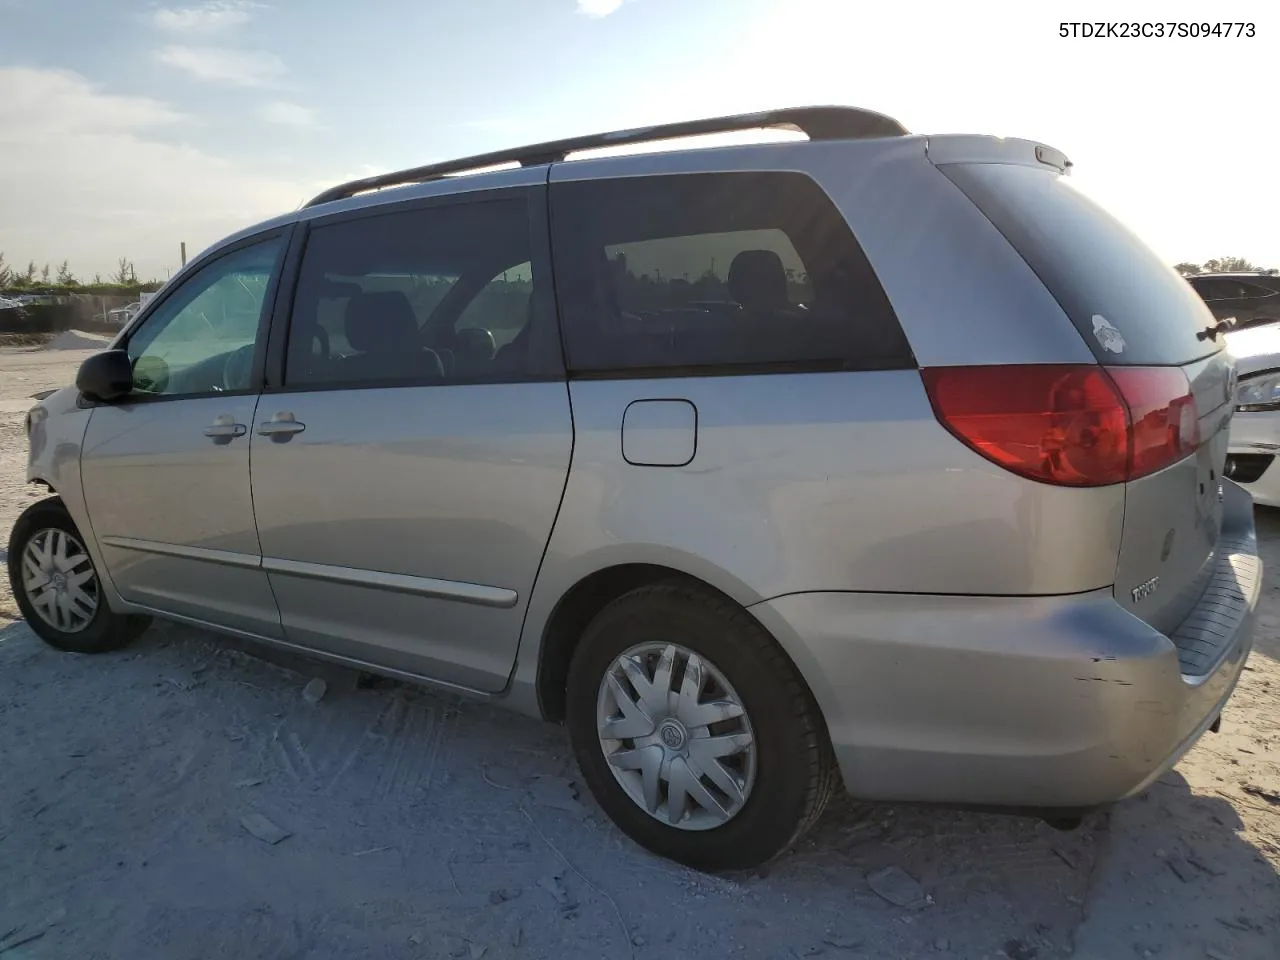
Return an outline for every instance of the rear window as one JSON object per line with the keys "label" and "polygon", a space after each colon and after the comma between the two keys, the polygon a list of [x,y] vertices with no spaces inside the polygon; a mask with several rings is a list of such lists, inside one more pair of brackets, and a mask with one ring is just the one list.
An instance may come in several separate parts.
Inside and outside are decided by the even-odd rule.
{"label": "rear window", "polygon": [[911,353],[887,298],[843,216],[817,184],[802,174],[752,172],[607,179],[554,184],[551,191],[555,257],[567,359],[572,373],[647,375],[767,372],[772,369],[882,369],[914,366]]}
{"label": "rear window", "polygon": [[1140,365],[1180,365],[1218,352],[1222,342],[1198,337],[1215,320],[1190,285],[1127,228],[1059,175],[1033,167],[1009,164],[951,164],[940,167],[1013,245],[1063,308],[1102,363]]}

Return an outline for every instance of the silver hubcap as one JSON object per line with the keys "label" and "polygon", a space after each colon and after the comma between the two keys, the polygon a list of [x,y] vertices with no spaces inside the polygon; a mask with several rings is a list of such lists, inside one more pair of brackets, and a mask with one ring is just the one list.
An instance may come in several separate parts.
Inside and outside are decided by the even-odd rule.
{"label": "silver hubcap", "polygon": [[756,772],[756,750],[751,725],[741,700],[722,673],[699,655],[677,644],[650,643],[630,648],[615,660],[602,679],[597,702],[597,725],[600,744],[616,780],[636,804],[656,819],[682,830],[705,830],[720,826],[740,812],[751,792]]}
{"label": "silver hubcap", "polygon": [[63,633],[75,633],[87,628],[97,611],[99,599],[98,584],[91,560],[84,546],[73,536],[58,528],[47,528],[36,533],[28,542],[22,557],[23,588],[36,613],[48,624]]}

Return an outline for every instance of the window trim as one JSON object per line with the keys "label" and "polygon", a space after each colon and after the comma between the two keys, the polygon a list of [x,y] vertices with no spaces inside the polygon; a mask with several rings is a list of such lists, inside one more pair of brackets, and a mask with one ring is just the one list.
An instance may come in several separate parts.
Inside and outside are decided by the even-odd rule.
{"label": "window trim", "polygon": [[[888,317],[898,329],[905,354],[900,356],[854,360],[831,358],[766,361],[733,361],[708,364],[676,364],[658,367],[626,367],[598,366],[575,368],[569,362],[569,319],[582,309],[582,285],[580,280],[563,281],[566,271],[580,272],[584,243],[577,242],[553,244],[562,347],[567,379],[571,381],[684,379],[693,378],[845,372],[849,373],[914,370],[920,367],[893,304],[853,227],[827,189],[809,172],[793,169],[702,169],[551,180],[547,204],[554,204],[557,188],[599,183],[615,184],[622,182],[773,174],[800,177],[820,193],[834,214],[842,221],[861,263],[883,298]],[[782,230],[794,248],[794,237]],[[551,219],[554,223],[555,209],[549,205]]]}
{"label": "window trim", "polygon": [[[263,393],[273,395],[318,392],[552,382],[564,382],[565,371],[550,241],[549,192],[545,182],[434,195],[336,212],[300,221],[275,299],[268,342]],[[290,384],[285,381],[288,347],[302,264],[312,229],[357,220],[496,200],[523,201],[530,243],[529,247],[534,303],[530,349],[536,371],[503,376],[481,376],[438,379],[426,376],[391,380]]]}
{"label": "window trim", "polygon": [[127,350],[129,343],[160,308],[208,267],[222,259],[254,245],[276,239],[283,239],[271,270],[260,313],[248,388],[234,391],[208,391],[178,394],[130,394],[124,398],[109,402],[89,400],[81,393],[78,403],[84,407],[110,406],[123,407],[194,399],[253,396],[261,393],[267,344],[277,290],[291,247],[295,223],[276,227],[220,247],[190,262],[174,283],[165,285],[158,293],[138,314],[110,349]]}

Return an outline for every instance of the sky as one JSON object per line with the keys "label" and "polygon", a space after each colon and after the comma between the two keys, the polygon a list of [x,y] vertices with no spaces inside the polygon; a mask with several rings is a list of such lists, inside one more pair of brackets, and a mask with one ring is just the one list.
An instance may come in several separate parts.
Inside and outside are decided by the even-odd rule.
{"label": "sky", "polygon": [[1059,36],[1060,21],[1206,21],[1209,4],[1169,0],[1062,4],[829,0],[204,0],[0,0],[0,249],[10,264],[68,262],[81,280],[112,272],[119,257],[133,259],[139,276],[163,278],[178,265],[180,241],[192,255],[232,231],[294,208],[326,186],[354,177],[565,136],[787,106],[842,103],[886,112],[917,133],[983,133],[1031,138],[1061,148],[1074,161],[1074,183],[1130,225],[1170,263],[1233,255],[1280,268],[1279,121],[1280,6],[1272,0],[1233,0],[1216,15],[1254,24],[1254,37],[1190,39],[1072,39]]}

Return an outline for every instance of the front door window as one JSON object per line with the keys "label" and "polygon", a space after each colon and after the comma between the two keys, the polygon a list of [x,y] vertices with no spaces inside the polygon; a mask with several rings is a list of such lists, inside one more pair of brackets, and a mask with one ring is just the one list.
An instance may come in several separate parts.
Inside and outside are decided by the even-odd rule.
{"label": "front door window", "polygon": [[252,390],[251,376],[254,351],[258,340],[267,292],[284,240],[277,237],[235,250],[203,267],[155,309],[129,338],[127,349],[134,368],[134,392],[141,397],[171,397],[244,392]]}

